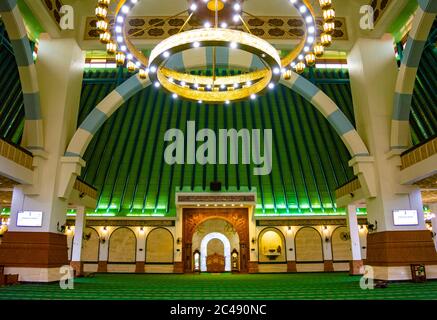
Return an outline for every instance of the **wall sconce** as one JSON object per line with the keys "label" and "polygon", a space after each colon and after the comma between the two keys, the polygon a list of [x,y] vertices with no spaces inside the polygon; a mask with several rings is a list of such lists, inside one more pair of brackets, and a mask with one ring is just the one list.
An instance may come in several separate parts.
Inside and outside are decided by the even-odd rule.
{"label": "wall sconce", "polygon": [[180,237],[179,238],[178,237],[176,241],[177,245],[180,245],[182,241]]}
{"label": "wall sconce", "polygon": [[139,229],[140,233],[144,233],[144,227],[140,227],[140,231]]}
{"label": "wall sconce", "polygon": [[330,240],[329,237],[326,236],[325,238],[325,242],[329,243]]}
{"label": "wall sconce", "polygon": [[57,231],[60,233],[65,233],[66,229],[66,224],[60,225],[59,221],[57,224]]}
{"label": "wall sconce", "polygon": [[376,219],[374,224],[369,223],[368,226],[369,233],[370,232],[375,232],[377,229],[377,222]]}
{"label": "wall sconce", "polygon": [[67,234],[71,234],[72,233],[72,229],[71,226],[67,226],[67,231],[66,232]]}
{"label": "wall sconce", "polygon": [[103,235],[104,236],[100,237],[100,241],[103,245],[106,241],[107,227],[105,227],[107,226],[103,227],[102,231]]}
{"label": "wall sconce", "polygon": [[256,239],[254,238],[251,239],[252,244],[255,244],[256,243]]}

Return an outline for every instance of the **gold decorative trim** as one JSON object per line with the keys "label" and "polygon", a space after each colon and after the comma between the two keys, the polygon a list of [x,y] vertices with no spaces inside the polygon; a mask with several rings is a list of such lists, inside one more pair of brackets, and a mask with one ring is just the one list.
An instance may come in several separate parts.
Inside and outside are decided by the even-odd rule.
{"label": "gold decorative trim", "polygon": [[33,170],[32,164],[33,162],[33,156],[29,154],[17,147],[9,143],[4,140],[0,139],[0,156],[2,156],[18,164],[27,168],[28,169]]}
{"label": "gold decorative trim", "polygon": [[361,186],[358,178],[355,178],[355,179],[351,181],[337,189],[335,191],[336,198],[338,199],[346,195],[348,195],[351,193],[352,193],[361,188]]}
{"label": "gold decorative trim", "polygon": [[437,153],[437,136],[435,138],[427,142],[422,145],[411,150],[401,155],[401,159],[402,165],[401,169],[407,168],[411,166],[432,156]]}

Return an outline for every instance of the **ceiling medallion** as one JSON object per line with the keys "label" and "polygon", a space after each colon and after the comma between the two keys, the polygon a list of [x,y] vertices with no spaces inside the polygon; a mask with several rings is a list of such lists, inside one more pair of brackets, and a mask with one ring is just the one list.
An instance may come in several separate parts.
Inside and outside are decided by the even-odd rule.
{"label": "ceiling medallion", "polygon": [[[268,42],[252,34],[250,29],[243,18],[243,14],[252,17],[256,17],[243,10],[244,0],[190,0],[187,10],[172,17],[174,18],[188,12],[189,16],[180,27],[179,32],[160,42],[151,52],[150,56],[146,57],[130,40],[126,33],[125,24],[130,12],[140,0],[119,0],[114,10],[114,24],[112,30],[108,31],[109,25],[107,18],[110,7],[110,0],[99,0],[96,10],[97,22],[101,42],[106,44],[108,54],[115,54],[117,65],[125,65],[131,73],[139,69],[139,76],[145,79],[148,75],[156,88],[161,87],[173,94],[173,98],[180,98],[201,103],[221,104],[255,98],[269,89],[273,89],[282,77],[288,78],[292,69],[301,74],[307,66],[314,66],[317,57],[324,55],[324,48],[331,45],[335,12],[332,7],[331,0],[319,0],[325,21],[324,32],[320,35],[321,43],[316,43],[317,33],[313,8],[307,0],[288,0],[296,8],[306,25],[306,32],[293,50],[281,59],[277,49]],[[217,75],[217,48],[227,48],[234,54],[251,55],[260,61],[261,68],[254,70],[244,70],[235,75]],[[169,61],[177,55],[190,55],[200,48],[212,50],[212,68],[206,72],[198,74],[170,66]]]}

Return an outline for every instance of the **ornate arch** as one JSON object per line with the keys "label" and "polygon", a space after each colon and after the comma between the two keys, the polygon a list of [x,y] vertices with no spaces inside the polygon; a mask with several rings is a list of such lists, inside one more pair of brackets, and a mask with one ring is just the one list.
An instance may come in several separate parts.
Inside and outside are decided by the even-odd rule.
{"label": "ornate arch", "polygon": [[430,30],[433,24],[437,11],[437,2],[434,0],[418,0],[419,6],[415,13],[412,28],[409,35],[397,79],[394,97],[394,103],[391,124],[391,134],[390,145],[392,150],[405,150],[411,145],[409,119],[412,99],[416,77],[422,54],[426,44]]}
{"label": "ornate arch", "polygon": [[122,230],[128,230],[135,241],[134,242],[133,259],[132,263],[135,263],[136,259],[137,243],[137,237],[135,233],[131,228],[125,227],[119,227],[112,231],[109,237],[108,242],[109,240],[108,249],[108,261],[109,263],[114,262],[119,262],[117,261],[111,261],[111,241],[113,238],[114,234]]}
{"label": "ornate arch", "polygon": [[0,14],[5,25],[14,53],[19,73],[23,96],[25,112],[25,120],[23,140],[23,145],[31,151],[36,150],[40,150],[44,148],[43,124],[40,102],[40,96],[36,70],[30,45],[22,15],[17,5],[17,0],[5,0],[0,2]]}
{"label": "ornate arch", "polygon": [[192,272],[192,240],[196,227],[207,220],[216,219],[221,219],[226,221],[234,227],[239,237],[240,245],[240,272],[244,273],[248,272],[249,264],[249,258],[250,254],[249,249],[249,213],[247,208],[219,209],[210,209],[184,208],[182,216],[183,230],[182,234],[183,244],[182,253],[185,272]]}

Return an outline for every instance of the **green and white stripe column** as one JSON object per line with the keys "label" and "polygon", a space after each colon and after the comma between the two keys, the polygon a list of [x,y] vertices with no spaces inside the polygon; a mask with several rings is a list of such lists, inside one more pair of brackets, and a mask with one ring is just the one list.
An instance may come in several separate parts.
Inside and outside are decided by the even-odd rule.
{"label": "green and white stripe column", "polygon": [[17,5],[17,0],[2,0],[0,3],[0,14],[5,25],[14,53],[16,60],[18,66],[23,95],[25,111],[25,124],[23,142],[25,147],[30,150],[34,150],[43,149],[44,145],[43,130],[43,124],[40,103],[40,96],[36,70],[34,62],[31,48],[21,13]]}
{"label": "green and white stripe column", "polygon": [[407,149],[410,145],[410,138],[409,121],[412,98],[416,77],[422,54],[437,12],[437,0],[418,0],[419,6],[415,14],[412,28],[409,35],[400,68],[396,84],[391,125],[391,137],[390,146],[392,150],[398,149],[402,150]]}

